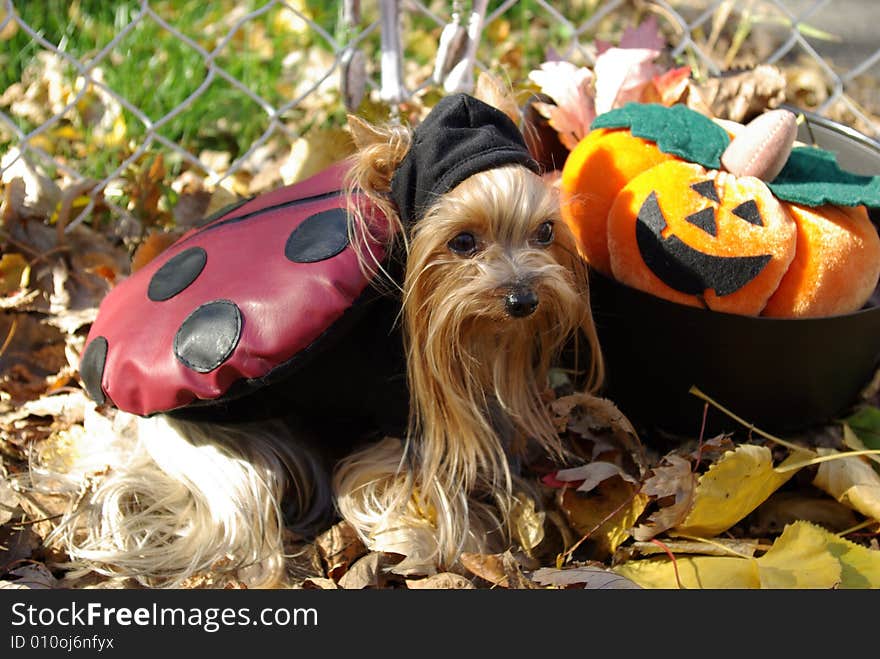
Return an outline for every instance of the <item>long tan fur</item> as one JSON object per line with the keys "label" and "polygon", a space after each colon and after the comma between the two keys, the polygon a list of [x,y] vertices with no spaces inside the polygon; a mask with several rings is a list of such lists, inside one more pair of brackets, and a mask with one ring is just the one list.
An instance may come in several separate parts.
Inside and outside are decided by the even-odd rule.
{"label": "long tan fur", "polygon": [[[603,377],[602,359],[590,311],[587,278],[572,235],[560,219],[555,189],[524,167],[508,166],[474,175],[442,197],[408,235],[386,197],[394,168],[407,151],[399,146],[410,143],[399,127],[354,129],[360,146],[351,171],[351,190],[361,190],[388,215],[390,232],[406,241],[406,273],[403,284],[403,317],[412,403],[406,452],[394,459],[371,459],[370,450],[345,459],[335,478],[338,507],[373,546],[393,551],[382,539],[392,527],[399,537],[405,527],[422,537],[427,519],[436,542],[431,558],[450,565],[465,548],[474,545],[472,504],[480,495],[489,495],[504,520],[514,504],[509,461],[531,442],[558,459],[565,453],[543,401],[549,368],[566,341],[581,327],[590,351],[589,388],[597,388]],[[536,312],[526,318],[512,318],[504,311],[504,297],[513,284],[527,282],[541,299]],[[447,243],[463,230],[476,235],[482,247],[472,259],[451,254]],[[542,222],[553,221],[555,239],[549,247],[537,244],[535,234]],[[383,164],[380,172],[373,171],[372,158]]]}

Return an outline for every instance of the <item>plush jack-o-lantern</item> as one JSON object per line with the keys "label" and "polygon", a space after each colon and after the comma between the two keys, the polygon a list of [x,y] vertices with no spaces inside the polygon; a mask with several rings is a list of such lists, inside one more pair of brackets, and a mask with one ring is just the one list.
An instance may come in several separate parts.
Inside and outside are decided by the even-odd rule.
{"label": "plush jack-o-lantern", "polygon": [[740,178],[726,172],[706,169],[696,164],[671,159],[637,176],[618,194],[609,213],[607,235],[612,269],[618,281],[676,302],[734,313],[759,314],[777,287],[795,256],[796,244],[796,224],[765,186],[756,178]]}
{"label": "plush jack-o-lantern", "polygon": [[863,204],[880,205],[880,177],[857,176],[840,170],[831,153],[810,147],[792,148],[796,131],[794,115],[782,110],[767,113],[745,127],[727,122],[725,127],[683,106],[632,104],[597,117],[594,130],[573,150],[563,169],[561,185],[563,217],[578,238],[582,255],[593,267],[627,285],[679,303],[738,314],[796,317],[831,315],[855,311],[865,303],[880,279],[880,240]]}

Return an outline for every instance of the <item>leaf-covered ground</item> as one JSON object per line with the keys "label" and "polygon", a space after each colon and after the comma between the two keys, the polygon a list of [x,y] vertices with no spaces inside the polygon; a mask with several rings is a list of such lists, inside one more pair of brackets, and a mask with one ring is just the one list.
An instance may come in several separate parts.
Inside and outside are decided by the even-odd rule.
{"label": "leaf-covered ground", "polygon": [[[635,428],[610,400],[559,391],[549,402],[568,445],[581,459],[566,468],[543,462],[524,465],[524,475],[542,495],[541,510],[523,499],[512,520],[519,543],[508,552],[496,555],[464,555],[455,573],[403,576],[393,570],[400,556],[367,550],[343,522],[314,539],[288,534],[290,588],[466,588],[779,587],[850,588],[880,587],[880,457],[880,381],[877,377],[848,417],[798,435],[778,438],[744,427],[728,435],[671,437],[646,426]],[[46,540],[63,509],[82,493],[70,491],[40,492],[23,487],[33,453],[60,468],[86,438],[102,432],[113,410],[94,407],[83,390],[76,369],[89,326],[106,291],[164,249],[177,235],[235,199],[299,180],[350,153],[347,131],[328,119],[343,115],[337,91],[314,96],[301,106],[298,121],[321,126],[292,141],[270,140],[222,185],[214,185],[202,172],[161,151],[150,150],[104,189],[87,221],[68,226],[87,202],[92,183],[77,184],[23,156],[2,174],[0,217],[0,587],[137,587],[133,581],[70,570],[62,550]],[[828,94],[815,63],[801,59],[758,74],[704,80],[689,89],[711,104],[715,114],[740,118],[782,98],[809,108]],[[129,152],[129,125],[112,100],[90,91],[69,119],[43,135],[42,149],[68,160],[104,149],[122,158]],[[76,82],[51,55],[20,62],[30,84],[9,87],[0,99],[0,107],[38,125],[53,102],[69,98]],[[489,33],[507,34],[505,47],[493,52],[491,63],[510,72],[519,66],[520,96],[537,88],[525,79],[529,59],[513,36],[525,26],[508,22],[490,25]],[[223,172],[236,157],[237,147],[227,146],[235,135],[214,133],[192,146],[197,158]],[[721,64],[746,63],[750,54],[733,25],[708,36]],[[880,124],[877,79],[862,76],[863,111]],[[237,587],[219,570],[192,578],[190,587]],[[658,89],[673,94],[686,92],[678,77]],[[367,98],[363,113],[378,117],[381,104]],[[831,115],[847,124],[855,120],[843,105]],[[428,62],[408,68],[407,75],[424,78]],[[317,69],[327,53],[309,50]],[[419,102],[406,109],[418,115]],[[424,34],[436,41],[438,30]]]}
{"label": "leaf-covered ground", "polygon": [[[402,557],[367,550],[343,522],[313,540],[289,535],[290,587],[319,588],[407,587],[411,588],[704,587],[880,587],[880,506],[878,377],[850,418],[793,437],[777,438],[752,428],[712,437],[672,437],[647,428],[636,429],[609,399],[576,394],[560,395],[549,402],[566,442],[585,464],[564,469],[545,462],[526,465],[524,474],[543,495],[543,511],[524,500],[513,521],[519,545],[505,555],[463,555],[460,570],[425,577],[397,575],[392,568]],[[13,185],[6,186],[3,219],[2,297],[0,368],[0,470],[0,578],[5,587],[135,587],[135,583],[65,569],[63,551],[43,543],[61,511],[80,492],[46,493],[20,487],[32,451],[59,467],[86,441],[104,431],[113,410],[95,407],[84,393],[75,369],[86,332],[104,293],[130,271],[127,249],[87,224],[63,234],[43,218],[26,214]],[[191,587],[235,586],[219,570],[191,580]]]}

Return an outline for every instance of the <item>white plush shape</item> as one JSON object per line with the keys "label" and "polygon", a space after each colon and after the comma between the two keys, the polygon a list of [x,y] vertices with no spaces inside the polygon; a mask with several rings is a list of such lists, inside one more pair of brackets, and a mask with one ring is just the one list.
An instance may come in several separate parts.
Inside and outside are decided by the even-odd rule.
{"label": "white plush shape", "polygon": [[757,117],[739,131],[721,156],[721,163],[724,169],[737,176],[752,176],[768,182],[773,180],[782,169],[791,151],[797,132],[797,122],[794,114],[788,110],[776,109],[767,112]]}

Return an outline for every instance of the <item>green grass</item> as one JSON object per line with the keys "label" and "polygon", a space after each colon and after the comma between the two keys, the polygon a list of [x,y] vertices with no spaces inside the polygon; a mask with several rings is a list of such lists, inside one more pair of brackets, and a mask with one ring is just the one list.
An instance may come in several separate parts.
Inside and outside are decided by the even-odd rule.
{"label": "green grass", "polygon": [[[208,71],[203,55],[148,17],[136,23],[98,63],[108,86],[154,122],[160,120],[186,100],[204,83]],[[246,87],[276,108],[289,101],[306,74],[298,67],[283,67],[283,60],[288,53],[322,51],[332,55],[332,47],[313,29],[296,32],[279,27],[278,16],[287,11],[276,6],[243,23],[229,44],[216,54],[216,63]],[[162,125],[157,133],[195,155],[206,149],[228,152],[233,159],[245,152],[266,130],[271,119],[257,103],[218,75],[209,88],[181,113]],[[137,0],[18,0],[13,3],[16,13],[41,37],[74,60],[87,64],[134,21],[141,10]],[[148,128],[134,113],[123,109],[124,139],[108,146],[92,139],[94,127],[87,106],[94,101],[87,96],[46,133],[44,147],[55,157],[72,161],[81,172],[102,180],[142,142]],[[487,25],[479,58],[502,74],[513,74],[512,83],[522,82],[530,66],[538,65],[548,44],[561,43],[570,35],[531,0],[522,0],[504,14],[510,33],[506,41],[493,42],[493,27]],[[241,14],[261,10],[266,0],[153,0],[149,5],[158,15],[208,52],[214,50]],[[38,54],[46,49],[21,28],[12,37],[0,42],[0,92],[30,74],[40,78]],[[422,67],[430,67],[441,28],[417,12],[406,13],[404,39],[409,42],[408,58]],[[281,118],[294,129],[305,133],[312,125],[344,122],[345,110],[338,99],[324,110],[293,108]],[[303,3],[315,22],[339,40],[345,40],[340,1],[307,0]],[[555,3],[557,9],[576,21],[585,19],[595,0]],[[374,78],[378,80],[379,40],[378,29],[361,46],[367,56]],[[525,71],[511,71],[509,62],[499,58],[510,48],[520,49]],[[11,113],[9,107],[0,107],[26,134],[41,124]],[[171,175],[186,167],[180,157],[165,153]],[[72,91],[76,73],[74,65],[66,65],[65,76]],[[366,21],[377,19],[377,6],[365,3]],[[441,14],[450,10],[449,2],[435,2],[433,8]],[[503,1],[491,1],[490,14]],[[166,151],[160,143],[150,149]]]}
{"label": "green grass", "polygon": [[[185,100],[203,84],[209,71],[201,54],[148,17],[138,22],[99,63],[108,86],[154,121],[160,120]],[[215,56],[218,65],[276,108],[288,100],[284,93],[298,82],[296,71],[282,71],[283,56],[297,48],[331,48],[311,30],[301,34],[278,29],[275,23],[281,10],[275,8],[242,24],[232,41]],[[197,154],[202,148],[229,151],[235,157],[262,135],[269,123],[269,116],[248,96],[217,75],[212,85],[181,114],[170,120],[158,133]],[[71,2],[59,0],[26,1],[15,3],[15,11],[44,39],[77,61],[89,63],[112,39],[129,25],[141,11],[137,2],[128,0],[109,3],[98,0]],[[157,14],[210,53],[231,28],[230,14],[236,6],[252,12],[265,2],[235,2],[228,0],[207,3],[200,0],[160,0],[150,4]],[[0,43],[0,90],[20,81],[27,68],[35,66],[36,54],[46,49],[21,28],[11,39]],[[103,150],[87,158],[89,173],[98,174],[127,150],[124,144],[115,149]],[[336,31],[334,4],[311,2],[317,22],[332,34]],[[123,111],[127,136],[135,141],[146,133],[146,126],[134,113]],[[87,133],[88,125],[76,107],[65,115],[60,125],[70,125]],[[56,143],[63,155],[76,156],[75,149],[62,138]],[[25,133],[36,127],[22,117],[13,117]],[[69,65],[66,72],[72,82],[75,77],[75,68]]]}

